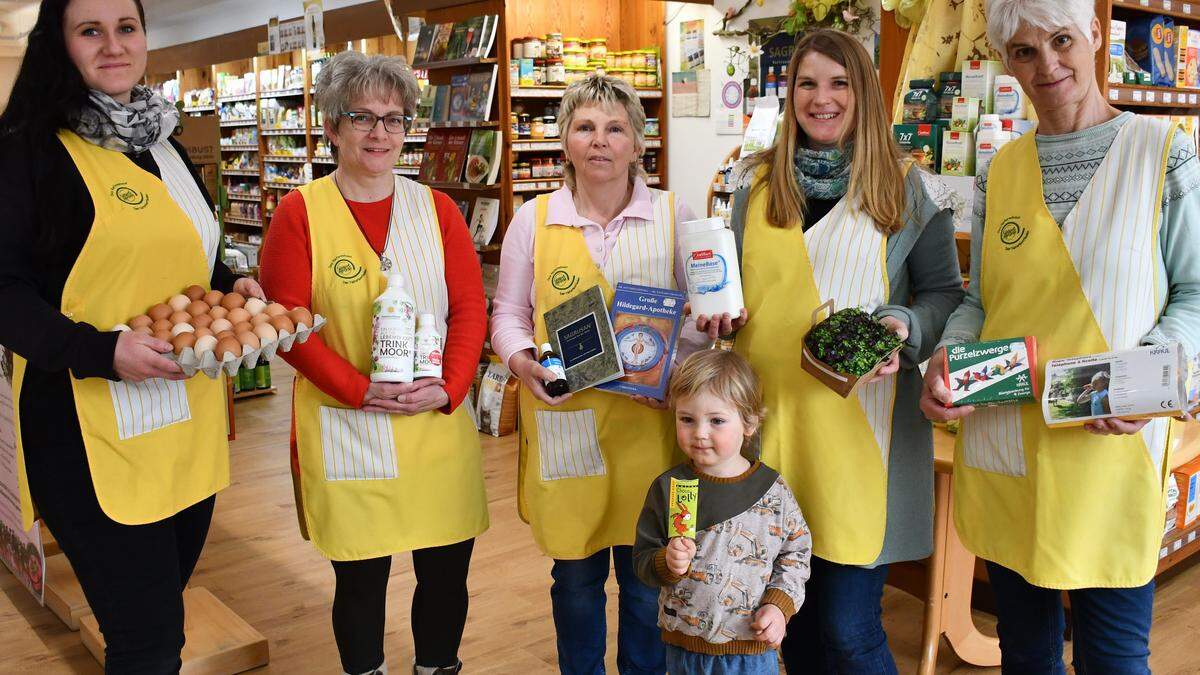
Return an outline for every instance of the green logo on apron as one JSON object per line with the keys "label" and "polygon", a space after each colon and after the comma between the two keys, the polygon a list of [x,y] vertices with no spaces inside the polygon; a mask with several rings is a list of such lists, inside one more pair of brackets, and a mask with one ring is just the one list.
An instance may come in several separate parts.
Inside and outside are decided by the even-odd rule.
{"label": "green logo on apron", "polygon": [[1028,230],[1019,223],[1019,217],[1011,217],[1003,221],[999,229],[1000,240],[1007,250],[1014,250],[1023,244],[1028,237]]}
{"label": "green logo on apron", "polygon": [[579,283],[578,276],[571,274],[565,266],[559,266],[554,269],[549,276],[548,280],[554,289],[565,295],[575,290]]}
{"label": "green logo on apron", "polygon": [[347,255],[339,255],[332,260],[329,267],[333,274],[347,284],[354,283],[365,277],[366,272],[364,267],[356,263],[352,257]]}
{"label": "green logo on apron", "polygon": [[138,210],[144,209],[149,203],[149,196],[132,188],[125,182],[115,183],[110,190],[110,194],[121,202]]}

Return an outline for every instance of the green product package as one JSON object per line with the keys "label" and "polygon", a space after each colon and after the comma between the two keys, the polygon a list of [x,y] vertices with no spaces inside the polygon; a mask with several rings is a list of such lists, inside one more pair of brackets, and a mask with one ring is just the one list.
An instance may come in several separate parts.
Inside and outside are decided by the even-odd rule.
{"label": "green product package", "polygon": [[942,378],[951,393],[951,403],[946,407],[973,406],[989,406],[1038,402],[1036,337],[1029,336],[947,346]]}
{"label": "green product package", "polygon": [[255,383],[255,389],[267,389],[270,387],[269,378],[269,365],[265,362],[260,361],[254,369]]}
{"label": "green product package", "polygon": [[669,537],[686,537],[694,540],[696,536],[695,526],[697,516],[699,479],[682,479],[670,478],[670,485],[668,524]]}

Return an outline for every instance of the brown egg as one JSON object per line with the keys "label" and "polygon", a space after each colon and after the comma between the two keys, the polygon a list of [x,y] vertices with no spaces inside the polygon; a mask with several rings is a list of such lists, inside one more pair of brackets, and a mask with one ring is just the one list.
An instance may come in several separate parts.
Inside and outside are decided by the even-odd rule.
{"label": "brown egg", "polygon": [[259,338],[252,332],[246,332],[240,333],[236,336],[239,341],[244,347],[248,347],[251,351],[260,348],[261,344]]}
{"label": "brown egg", "polygon": [[149,326],[153,323],[153,319],[146,315],[140,315],[131,319],[128,323],[131,329],[137,330],[136,329]]}
{"label": "brown egg", "polygon": [[234,333],[239,335],[246,332],[252,332],[253,325],[248,321],[244,321],[239,323],[234,323],[231,329]]}
{"label": "brown egg", "polygon": [[208,335],[209,336],[198,337],[193,348],[198,356],[211,351],[215,348],[218,342],[214,336]]}
{"label": "brown egg", "polygon": [[167,319],[173,312],[172,308],[166,304],[160,303],[150,308],[147,312],[147,314],[152,320],[157,321],[161,319]]}
{"label": "brown egg", "polygon": [[302,325],[310,329],[313,325],[313,315],[307,308],[301,307],[297,307],[289,312],[288,316],[298,328]]}
{"label": "brown egg", "polygon": [[180,355],[186,347],[194,347],[197,339],[195,334],[185,332],[175,337],[171,342],[175,354]]}
{"label": "brown egg", "polygon": [[264,324],[253,327],[254,334],[260,339],[260,344],[272,342],[278,339],[278,334],[275,328],[268,324]]}
{"label": "brown egg", "polygon": [[215,337],[219,340],[226,338],[235,338],[235,333],[231,330],[228,330],[215,334]]}
{"label": "brown egg", "polygon": [[202,298],[203,301],[214,307],[220,304],[223,298],[223,294],[219,291],[213,290],[205,294]]}
{"label": "brown egg", "polygon": [[251,316],[255,316],[262,312],[266,308],[266,303],[258,298],[252,297],[247,299],[244,308],[249,312]]}
{"label": "brown egg", "polygon": [[208,328],[204,327],[195,327],[194,333],[197,338],[198,339],[205,336],[210,336],[214,335],[212,331]]}
{"label": "brown egg", "polygon": [[295,326],[289,317],[285,316],[276,316],[268,323],[273,327],[281,334],[285,332],[291,334],[295,332]]}
{"label": "brown egg", "polygon": [[176,311],[168,319],[173,325],[183,323],[189,323],[192,317],[193,316],[185,311]]}
{"label": "brown egg", "polygon": [[194,317],[198,316],[207,315],[211,307],[202,300],[194,300],[187,306],[185,311]]}
{"label": "brown egg", "polygon": [[150,327],[155,332],[162,330],[169,332],[173,325],[168,319],[164,318],[153,321]]}
{"label": "brown egg", "polygon": [[235,308],[240,308],[244,306],[245,302],[245,297],[236,292],[232,292],[225,295],[222,299],[220,304],[227,309],[231,310]]}
{"label": "brown egg", "polygon": [[152,336],[156,339],[158,339],[166,342],[170,342],[174,336],[173,336],[169,330],[159,330],[153,332]]}
{"label": "brown egg", "polygon": [[206,293],[203,287],[196,285],[191,285],[184,291],[184,295],[191,301],[194,301],[202,299]]}
{"label": "brown egg", "polygon": [[184,294],[177,294],[169,299],[167,303],[174,311],[181,311],[185,309],[190,302],[190,300]]}
{"label": "brown egg", "polygon": [[232,329],[232,323],[226,319],[222,318],[213,320],[209,326],[210,330],[212,330],[214,334],[219,334],[222,332]]}
{"label": "brown egg", "polygon": [[263,311],[272,317],[283,315],[287,313],[287,308],[278,303],[269,303]]}
{"label": "brown egg", "polygon": [[148,326],[141,326],[136,328],[132,328],[134,333],[139,333],[149,335],[153,335],[153,330]]}
{"label": "brown egg", "polygon": [[263,312],[256,315],[252,316],[250,321],[251,325],[256,327],[260,325],[268,323],[272,317],[264,312]]}
{"label": "brown egg", "polygon": [[209,314],[202,314],[200,315],[194,315],[191,322],[193,326],[198,329],[203,328],[207,328],[215,320]]}
{"label": "brown egg", "polygon": [[223,307],[215,306],[210,310],[209,314],[214,320],[219,319],[225,318],[228,314],[228,310]]}
{"label": "brown egg", "polygon": [[231,356],[235,358],[242,356],[242,344],[234,337],[228,337],[219,339],[214,351],[219,361],[223,361]]}
{"label": "brown egg", "polygon": [[230,309],[226,317],[231,323],[236,324],[249,321],[251,317],[250,313],[242,307],[239,307]]}

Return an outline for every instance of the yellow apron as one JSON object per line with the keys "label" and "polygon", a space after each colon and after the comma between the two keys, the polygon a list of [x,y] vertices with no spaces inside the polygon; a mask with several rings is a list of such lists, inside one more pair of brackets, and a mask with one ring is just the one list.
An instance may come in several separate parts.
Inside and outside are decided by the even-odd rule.
{"label": "yellow apron", "polygon": [[[1027,134],[1004,148],[990,164],[988,193],[1006,197],[988,199],[981,254],[980,285],[985,318],[980,339],[988,340],[1034,334],[1038,342],[1038,379],[1043,382],[1046,360],[1135,347],[1157,322],[1163,302],[1156,278],[1162,188],[1174,124],[1137,116],[1125,125],[1061,230],[1045,206],[1034,134]],[[1038,404],[981,409],[964,419],[955,458],[955,522],[963,542],[974,554],[1016,571],[1032,584],[1046,588],[1137,587],[1152,579],[1163,529],[1165,461],[1169,423],[1161,419],[1150,422],[1139,435],[1098,437],[1080,428],[1048,429]]]}
{"label": "yellow apron", "polygon": [[895,376],[861,387],[857,394],[843,399],[801,368],[800,346],[812,323],[812,311],[832,297],[837,308],[856,307],[872,313],[889,295],[886,265],[886,238],[853,199],[843,198],[824,218],[806,232],[797,224],[788,228],[772,227],[766,220],[766,189],[754,192],[747,207],[742,268],[744,300],[751,320],[738,334],[734,350],[746,356],[761,379],[768,412],[761,433],[762,461],[778,470],[794,492],[812,530],[814,555],[839,564],[864,565],[874,562],[883,550],[887,511],[887,473],[895,392]]}
{"label": "yellow apron", "polygon": [[[140,383],[114,382],[100,378],[70,379],[83,441],[98,501],[105,514],[120,524],[135,525],[160,521],[210,496],[229,484],[225,381],[200,375],[185,381],[149,380]],[[194,283],[207,287],[210,277],[202,237],[161,180],[134,165],[124,154],[95,146],[66,130],[58,134],[78,169],[94,203],[96,215],[88,237],[65,283],[60,311],[69,318],[105,330],[143,312]],[[26,478],[19,418],[16,422],[22,516],[26,530],[33,526],[34,510]],[[19,397],[27,361],[14,354],[14,404],[19,416]]]}
{"label": "yellow apron", "polygon": [[[296,492],[302,527],[320,553],[333,560],[359,560],[459,542],[477,536],[489,527],[478,435],[465,409],[460,406],[449,416],[435,410],[412,416],[373,413],[347,408],[297,373],[293,395],[298,467]],[[306,204],[312,255],[312,310],[329,318],[320,336],[328,346],[362,373],[371,372],[372,304],[387,286],[383,266],[403,275],[420,311],[434,313],[443,332],[448,309],[441,233],[430,189],[397,176],[384,265],[361,232],[331,176],[299,188]]]}
{"label": "yellow apron", "polygon": [[[606,547],[633,544],[638,516],[651,482],[661,473],[683,459],[675,444],[674,421],[670,411],[651,409],[618,394],[591,389],[576,393],[557,408],[544,405],[522,387],[520,399],[519,452],[519,515],[531,525],[536,543],[545,555],[558,559],[582,559]],[[597,284],[610,303],[618,281],[674,289],[674,194],[652,190],[656,213],[654,221],[627,219],[603,269],[599,268],[587,249],[581,228],[547,222],[548,196],[537,198],[534,243],[534,311],[535,341],[540,345],[548,340],[543,315],[547,311]]]}

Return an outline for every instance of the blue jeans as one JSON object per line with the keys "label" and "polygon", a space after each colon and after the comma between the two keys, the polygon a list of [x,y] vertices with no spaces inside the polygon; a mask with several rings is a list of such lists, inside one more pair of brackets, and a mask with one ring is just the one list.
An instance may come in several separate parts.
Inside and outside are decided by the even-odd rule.
{"label": "blue jeans", "polygon": [[664,647],[657,624],[658,612],[658,590],[642,584],[633,571],[631,546],[616,546],[596,553],[582,560],[555,560],[551,572],[553,579],[551,588],[552,610],[556,631],[560,671],[565,675],[594,675],[605,673],[604,661],[607,633],[605,608],[607,599],[604,587],[609,575],[609,553],[610,549],[619,587],[619,612],[617,664],[621,674],[660,674],[664,672]]}
{"label": "blue jeans", "polygon": [[[1073,664],[1077,675],[1148,675],[1149,639],[1155,585],[1153,581],[1144,586],[1133,588],[1094,588],[1069,591],[1073,632]],[[1010,569],[988,562],[987,567],[996,599],[998,618],[997,628],[1002,654],[1002,673],[1036,674],[1065,674],[1062,658],[1065,623],[1061,591],[1034,586]]]}
{"label": "blue jeans", "polygon": [[789,622],[781,648],[782,656],[789,675],[804,673],[837,673],[841,675],[895,675],[898,671],[887,643],[881,620],[881,600],[887,573],[886,564],[872,569],[834,563],[812,556],[811,561],[811,575],[806,587],[806,596],[803,604]]}
{"label": "blue jeans", "polygon": [[740,655],[736,654],[714,655],[691,652],[673,645],[666,645],[666,660],[667,672],[671,675],[778,675],[778,656],[774,650],[755,655]]}

